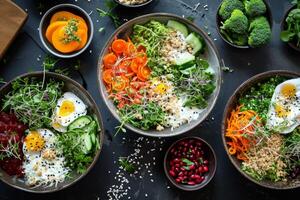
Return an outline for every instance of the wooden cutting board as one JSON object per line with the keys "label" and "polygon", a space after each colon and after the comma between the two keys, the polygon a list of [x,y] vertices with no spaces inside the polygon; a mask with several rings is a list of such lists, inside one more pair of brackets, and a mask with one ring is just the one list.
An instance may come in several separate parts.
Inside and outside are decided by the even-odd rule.
{"label": "wooden cutting board", "polygon": [[3,56],[5,52],[16,36],[18,32],[21,28],[25,22],[27,18],[27,13],[14,3],[12,1],[8,0],[0,0],[0,61]]}

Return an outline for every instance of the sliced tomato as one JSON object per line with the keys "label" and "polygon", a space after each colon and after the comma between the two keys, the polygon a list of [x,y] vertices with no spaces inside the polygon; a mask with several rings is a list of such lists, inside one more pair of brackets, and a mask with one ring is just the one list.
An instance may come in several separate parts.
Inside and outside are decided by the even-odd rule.
{"label": "sliced tomato", "polygon": [[127,50],[127,47],[128,45],[126,41],[122,39],[117,39],[115,40],[114,40],[112,44],[112,48],[113,52],[115,52],[117,54],[121,54]]}
{"label": "sliced tomato", "polygon": [[113,79],[113,70],[111,69],[107,69],[103,72],[102,77],[105,83],[106,82],[107,84],[111,84]]}
{"label": "sliced tomato", "polygon": [[135,46],[132,42],[128,42],[127,45],[126,51],[123,53],[127,56],[130,56],[136,53],[137,50]]}
{"label": "sliced tomato", "polygon": [[106,68],[110,68],[115,64],[117,60],[117,56],[113,53],[108,53],[110,54],[105,55],[103,59],[103,63]]}
{"label": "sliced tomato", "polygon": [[138,70],[140,65],[137,59],[133,59],[130,66],[131,70],[135,73],[138,73]]}
{"label": "sliced tomato", "polygon": [[151,74],[151,71],[149,67],[145,65],[143,66],[141,66],[138,71],[138,78],[142,78],[142,80],[148,80]]}
{"label": "sliced tomato", "polygon": [[117,76],[113,79],[112,84],[112,90],[116,91],[118,92],[123,90],[127,87],[129,83],[129,79],[127,77],[123,76]]}

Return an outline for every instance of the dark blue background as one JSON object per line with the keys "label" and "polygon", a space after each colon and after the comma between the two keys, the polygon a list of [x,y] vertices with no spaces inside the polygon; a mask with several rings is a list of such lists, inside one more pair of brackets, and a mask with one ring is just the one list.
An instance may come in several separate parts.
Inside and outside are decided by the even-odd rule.
{"label": "dark blue background", "polygon": [[[182,137],[170,138],[165,140],[163,149],[160,153],[158,149],[152,154],[156,157],[157,165],[153,167],[155,182],[153,183],[146,179],[131,181],[132,187],[139,191],[134,195],[135,189],[128,195],[135,199],[146,199],[145,193],[149,194],[147,199],[164,200],[169,199],[176,200],[215,199],[222,200],[254,200],[299,199],[300,189],[288,191],[274,191],[257,186],[240,175],[230,162],[223,148],[220,128],[224,107],[229,97],[241,82],[258,73],[274,69],[284,69],[299,72],[300,54],[289,48],[279,40],[280,23],[285,11],[291,6],[287,0],[270,0],[273,17],[273,37],[271,43],[264,48],[243,50],[232,48],[223,42],[216,32],[215,15],[220,0],[184,0],[184,2],[177,0],[157,0],[149,6],[141,9],[125,9],[119,6],[114,11],[123,19],[128,19],[148,13],[159,12],[166,12],[195,17],[195,23],[210,33],[227,67],[234,69],[234,73],[224,73],[220,96],[214,109],[206,121],[196,128],[185,135],[197,135],[208,141],[215,149],[218,160],[218,166],[216,175],[212,182],[204,189],[194,192],[184,192],[174,187],[167,181],[162,167],[163,153],[173,141]],[[67,2],[79,5],[88,12],[92,11],[91,16],[94,22],[95,30],[93,41],[87,51],[77,58],[82,62],[80,70],[87,82],[88,89],[98,104],[103,117],[106,137],[100,158],[91,172],[82,180],[75,185],[63,191],[52,194],[37,195],[16,190],[0,182],[0,199],[37,200],[47,199],[56,200],[88,200],[107,199],[106,192],[111,185],[119,183],[112,178],[119,165],[113,162],[120,156],[125,156],[133,152],[132,144],[121,144],[122,138],[136,140],[139,136],[131,132],[113,137],[115,126],[119,124],[108,111],[103,102],[98,91],[96,70],[97,66],[98,56],[105,42],[114,31],[114,27],[109,18],[99,18],[95,8],[105,8],[103,0],[56,1],[52,0],[45,1],[33,0],[16,0],[14,1],[29,13],[29,17],[24,27],[10,48],[0,66],[0,74],[5,80],[9,80],[20,74],[34,70],[42,70],[41,66],[42,60],[46,52],[41,47],[41,43],[38,36],[38,26],[41,18],[40,11],[43,13],[53,5]],[[70,60],[63,60],[58,64],[69,68],[77,59]],[[191,8],[198,2],[201,4],[196,12],[192,12]],[[105,31],[101,33],[97,32],[100,27],[105,27]],[[208,3],[208,12],[202,7]],[[39,9],[40,1],[46,6]],[[159,139],[148,138],[158,143]],[[147,152],[147,146],[142,150]]]}

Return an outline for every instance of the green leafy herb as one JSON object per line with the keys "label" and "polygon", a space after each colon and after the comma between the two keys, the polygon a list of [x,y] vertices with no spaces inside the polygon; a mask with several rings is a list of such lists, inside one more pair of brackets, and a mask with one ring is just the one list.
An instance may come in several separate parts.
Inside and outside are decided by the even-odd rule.
{"label": "green leafy herb", "polygon": [[62,39],[65,44],[66,42],[66,44],[71,42],[74,41],[80,42],[81,41],[80,36],[79,38],[77,34],[76,36],[76,32],[78,31],[78,27],[79,21],[76,19],[70,19],[68,22],[68,23],[65,29],[64,28],[65,34],[66,37]]}
{"label": "green leafy herb", "polygon": [[164,66],[168,64],[162,59],[162,57],[160,51],[163,45],[163,43],[167,36],[170,31],[165,25],[157,21],[153,20],[151,20],[151,21],[143,25],[134,25],[133,30],[132,38],[131,38],[133,42],[136,46],[140,46],[140,45],[145,47],[148,58],[148,66],[151,68],[153,76],[157,76],[161,75],[165,73],[165,69]]}
{"label": "green leafy herb", "polygon": [[104,9],[97,8],[97,12],[99,13],[100,17],[110,17],[114,24],[116,28],[120,26],[121,24],[121,22],[119,18],[116,14],[113,13],[113,9],[118,5],[114,2],[115,1],[107,0],[105,2],[105,4],[108,9],[108,11],[102,10]]}
{"label": "green leafy herb", "polygon": [[160,106],[153,102],[148,102],[144,104],[139,104],[127,105],[123,108],[119,110],[119,111],[122,121],[121,125],[117,127],[117,131],[116,134],[120,131],[121,131],[125,132],[126,130],[122,127],[127,123],[128,123],[134,126],[143,130],[148,130],[157,126],[163,124],[165,117],[165,113]]}
{"label": "green leafy herb", "polygon": [[73,170],[76,170],[76,172],[81,174],[85,172],[88,166],[93,160],[94,155],[94,151],[90,152],[87,153],[85,149],[84,142],[84,138],[82,137],[85,133],[84,130],[80,129],[75,129],[62,134],[58,134],[58,147],[61,149],[66,160],[66,166]]}
{"label": "green leafy herb", "polygon": [[7,82],[3,79],[5,78],[0,77],[0,84],[5,84]]}
{"label": "green leafy herb", "polygon": [[55,70],[54,69],[55,67],[57,62],[60,61],[59,59],[54,57],[50,55],[46,55],[42,64],[43,68],[47,71]]}
{"label": "green leafy herb", "polygon": [[268,111],[274,91],[277,85],[285,81],[287,79],[286,78],[278,76],[271,78],[265,82],[259,83],[249,89],[239,100],[239,104],[244,105],[241,109],[242,111],[251,110],[255,111],[261,118],[264,123],[267,119],[267,115]]}
{"label": "green leafy herb", "polygon": [[195,64],[191,64],[191,66],[183,70],[177,69],[174,73],[173,81],[176,87],[175,88],[176,93],[181,94],[186,94],[186,98],[184,106],[190,107],[205,108],[207,105],[207,99],[213,92],[215,88],[214,76],[211,72],[207,70],[209,66],[208,62],[206,60],[197,58]]}
{"label": "green leafy herb", "polygon": [[300,165],[300,128],[296,128],[293,132],[288,135],[285,138],[284,146],[282,151],[286,158],[286,162],[288,165],[288,170],[291,171],[297,167],[299,167]]}
{"label": "green leafy herb", "polygon": [[193,164],[195,163],[186,158],[183,158],[181,159],[183,163],[184,162],[187,166],[195,165]]}
{"label": "green leafy herb", "polygon": [[44,81],[39,81],[34,78],[21,78],[23,79],[18,79],[12,83],[13,90],[7,94],[3,100],[3,105],[2,110],[9,109],[14,113],[19,120],[26,124],[28,124],[31,129],[35,129],[43,127],[49,127],[51,123],[51,118],[52,112],[56,105],[57,99],[62,95],[61,86],[62,88],[62,83],[52,80],[47,81],[46,85]]}
{"label": "green leafy herb", "polygon": [[123,169],[129,173],[133,173],[135,170],[135,166],[131,163],[130,162],[128,157],[120,157],[119,160],[119,164]]}

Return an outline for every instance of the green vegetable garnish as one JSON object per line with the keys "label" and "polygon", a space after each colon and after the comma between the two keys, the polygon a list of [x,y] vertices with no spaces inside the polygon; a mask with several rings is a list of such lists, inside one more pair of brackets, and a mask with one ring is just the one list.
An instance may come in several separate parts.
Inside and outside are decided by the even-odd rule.
{"label": "green vegetable garnish", "polygon": [[251,110],[255,111],[261,118],[264,123],[267,119],[267,115],[268,111],[271,101],[271,99],[277,85],[285,81],[287,79],[286,78],[278,76],[274,77],[264,82],[256,84],[256,85],[250,88],[250,90],[245,93],[239,100],[239,104],[244,105],[241,109],[242,111]]}
{"label": "green vegetable garnish", "polygon": [[119,160],[119,164],[123,169],[129,173],[133,173],[135,170],[135,166],[131,163],[130,162],[128,157],[120,157]]}
{"label": "green vegetable garnish", "polygon": [[28,125],[32,130],[43,127],[50,127],[52,119],[51,118],[52,112],[56,105],[58,99],[62,93],[61,89],[64,84],[53,80],[49,80],[46,85],[44,82],[36,80],[35,78],[21,78],[23,79],[18,79],[12,83],[13,90],[7,94],[3,100],[3,105],[2,110],[10,109],[16,116],[20,121]]}

